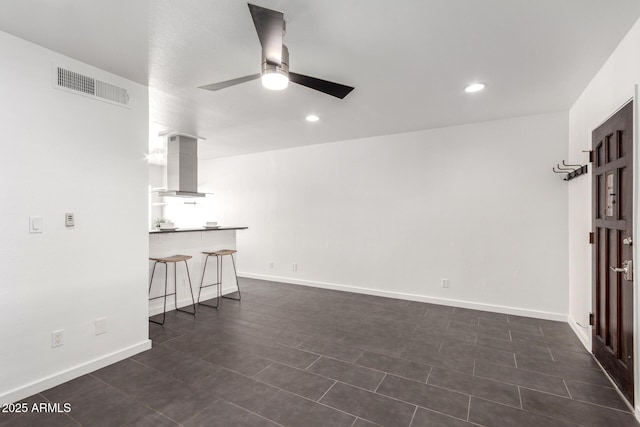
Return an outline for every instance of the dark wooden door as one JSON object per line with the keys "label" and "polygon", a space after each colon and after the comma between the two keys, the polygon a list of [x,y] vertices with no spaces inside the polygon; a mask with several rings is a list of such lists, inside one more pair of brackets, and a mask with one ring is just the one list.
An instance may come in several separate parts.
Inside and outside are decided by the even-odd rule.
{"label": "dark wooden door", "polygon": [[[592,139],[594,158],[593,175],[593,221],[595,236],[593,259],[593,306],[595,323],[592,332],[593,353],[617,384],[624,395],[633,403],[634,388],[633,313],[633,275],[632,244],[633,206],[633,103],[629,103],[593,132]],[[621,271],[626,267],[627,272]]]}

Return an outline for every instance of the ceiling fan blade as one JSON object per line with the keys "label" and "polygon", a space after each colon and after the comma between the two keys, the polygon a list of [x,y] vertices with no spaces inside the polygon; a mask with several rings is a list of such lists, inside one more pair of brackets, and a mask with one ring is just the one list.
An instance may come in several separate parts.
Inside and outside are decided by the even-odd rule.
{"label": "ceiling fan blade", "polygon": [[347,96],[354,88],[354,87],[344,85],[309,76],[299,74],[291,72],[289,72],[290,81],[316,90],[341,99]]}
{"label": "ceiling fan blade", "polygon": [[216,83],[211,84],[199,87],[199,88],[207,90],[215,91],[229,87],[235,85],[242,83],[260,78],[260,73],[256,74],[245,76],[234,79]]}
{"label": "ceiling fan blade", "polygon": [[281,65],[284,24],[284,17],[283,13],[251,4],[248,4],[252,16],[257,33],[259,39],[267,62],[272,65]]}

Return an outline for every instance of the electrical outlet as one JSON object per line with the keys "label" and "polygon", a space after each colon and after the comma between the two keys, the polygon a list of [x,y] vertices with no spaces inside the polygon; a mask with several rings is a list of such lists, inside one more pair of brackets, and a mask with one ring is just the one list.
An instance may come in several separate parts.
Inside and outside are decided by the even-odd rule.
{"label": "electrical outlet", "polygon": [[53,331],[51,335],[51,347],[53,348],[61,346],[64,344],[64,330],[60,329],[62,330]]}
{"label": "electrical outlet", "polygon": [[298,264],[294,263],[292,265],[292,271],[296,272],[297,270],[297,265]]}
{"label": "electrical outlet", "polygon": [[107,320],[106,316],[101,318],[95,319],[95,335],[99,335],[107,333]]}
{"label": "electrical outlet", "polygon": [[273,269],[274,267],[274,262],[272,261],[270,261],[269,266],[270,269]]}
{"label": "electrical outlet", "polygon": [[441,287],[444,288],[449,288],[449,279],[444,278],[442,279],[441,280]]}

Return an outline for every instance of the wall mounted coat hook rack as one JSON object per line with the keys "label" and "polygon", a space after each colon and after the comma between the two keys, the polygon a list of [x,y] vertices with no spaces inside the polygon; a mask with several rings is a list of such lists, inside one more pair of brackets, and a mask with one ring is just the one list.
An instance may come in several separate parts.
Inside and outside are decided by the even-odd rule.
{"label": "wall mounted coat hook rack", "polygon": [[571,180],[588,172],[588,165],[575,165],[567,164],[563,159],[562,163],[563,167],[558,164],[552,169],[554,173],[565,174],[564,180],[567,181]]}

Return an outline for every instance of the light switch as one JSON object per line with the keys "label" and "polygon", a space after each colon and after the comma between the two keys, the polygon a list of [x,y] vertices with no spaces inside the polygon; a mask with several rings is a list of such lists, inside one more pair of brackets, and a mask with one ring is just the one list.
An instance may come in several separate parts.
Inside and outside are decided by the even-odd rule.
{"label": "light switch", "polygon": [[75,226],[74,213],[65,213],[65,226],[67,227],[71,227]]}
{"label": "light switch", "polygon": [[30,217],[29,220],[29,232],[32,233],[42,233],[43,231],[43,221],[42,217]]}

